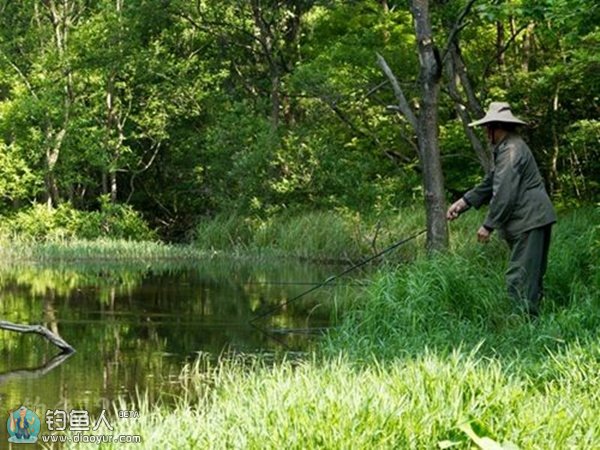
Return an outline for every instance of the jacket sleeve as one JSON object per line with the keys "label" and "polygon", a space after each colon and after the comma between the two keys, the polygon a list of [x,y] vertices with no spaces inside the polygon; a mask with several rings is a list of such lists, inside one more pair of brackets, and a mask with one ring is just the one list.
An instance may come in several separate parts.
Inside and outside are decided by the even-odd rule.
{"label": "jacket sleeve", "polygon": [[492,170],[485,176],[481,183],[474,188],[467,192],[463,197],[469,206],[472,206],[478,209],[484,204],[489,202],[492,197],[493,188],[494,170]]}
{"label": "jacket sleeve", "polygon": [[519,168],[519,152],[517,148],[513,146],[508,148],[499,155],[496,161],[495,171],[492,186],[493,192],[490,203],[488,214],[484,222],[484,226],[489,229],[495,229],[501,227],[510,217],[515,205],[520,189],[520,184],[521,178]]}

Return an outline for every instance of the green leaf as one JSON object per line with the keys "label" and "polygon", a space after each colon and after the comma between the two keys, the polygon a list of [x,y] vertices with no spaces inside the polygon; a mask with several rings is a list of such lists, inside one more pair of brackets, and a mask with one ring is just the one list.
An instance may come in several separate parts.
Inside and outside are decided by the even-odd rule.
{"label": "green leaf", "polygon": [[519,448],[514,443],[508,442],[501,444],[494,440],[488,437],[482,437],[478,436],[472,428],[470,423],[463,423],[457,427],[466,434],[477,446],[483,450],[516,450]]}

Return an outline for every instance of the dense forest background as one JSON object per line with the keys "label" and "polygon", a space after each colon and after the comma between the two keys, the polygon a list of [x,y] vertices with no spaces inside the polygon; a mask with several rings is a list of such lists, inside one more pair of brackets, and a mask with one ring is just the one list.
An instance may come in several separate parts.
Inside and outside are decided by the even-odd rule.
{"label": "dense forest background", "polygon": [[[88,212],[118,210],[122,216],[139,214],[166,239],[182,240],[196,224],[221,215],[264,218],[283,213],[333,209],[373,214],[422,201],[422,180],[414,129],[396,107],[395,92],[377,60],[379,53],[393,71],[410,106],[418,111],[419,64],[413,20],[408,2],[397,0],[228,0],[218,1],[150,0],[1,0],[0,11],[0,214],[10,218],[43,208]],[[553,0],[457,1],[430,1],[434,39],[443,68],[438,108],[440,149],[448,199],[457,197],[483,175],[486,159],[474,147],[478,136],[467,136],[463,122],[476,119],[491,100],[510,102],[515,113],[530,124],[523,132],[537,159],[556,203],[576,204],[597,200],[600,187],[600,7],[595,0]]]}

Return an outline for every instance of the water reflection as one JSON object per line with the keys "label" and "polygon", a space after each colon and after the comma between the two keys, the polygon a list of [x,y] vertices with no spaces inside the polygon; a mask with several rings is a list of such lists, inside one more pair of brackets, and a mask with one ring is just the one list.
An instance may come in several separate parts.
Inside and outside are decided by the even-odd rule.
{"label": "water reflection", "polygon": [[[85,408],[91,412],[110,407],[117,396],[134,397],[137,390],[147,390],[150,401],[154,401],[178,376],[184,362],[199,352],[208,352],[216,355],[224,351],[251,352],[283,349],[282,344],[294,350],[305,349],[310,343],[305,334],[278,334],[277,341],[248,324],[252,317],[303,292],[310,282],[318,283],[336,271],[334,267],[319,267],[303,264],[261,264],[213,259],[191,267],[179,264],[69,264],[0,266],[0,317],[11,322],[28,324],[41,323],[75,347],[78,352],[65,361],[56,361],[57,349],[39,336],[0,331],[0,403],[15,408],[23,404],[43,415],[47,409]],[[267,323],[269,328],[309,328],[327,326],[331,310],[333,287],[325,287],[296,303],[288,305]]]}

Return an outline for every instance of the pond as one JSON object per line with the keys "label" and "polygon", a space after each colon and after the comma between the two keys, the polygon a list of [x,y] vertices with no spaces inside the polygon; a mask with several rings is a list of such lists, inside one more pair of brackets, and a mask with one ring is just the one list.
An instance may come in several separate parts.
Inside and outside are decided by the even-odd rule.
{"label": "pond", "polygon": [[[76,348],[76,353],[62,361],[54,359],[58,349],[39,335],[0,331],[0,402],[6,410],[25,405],[42,416],[49,409],[86,409],[92,414],[104,409],[112,411],[115,400],[120,397],[134,401],[138,392],[146,394],[151,403],[175,384],[182,367],[203,352],[216,357],[223,352],[246,353],[305,352],[315,341],[314,334],[305,332],[328,327],[336,296],[353,288],[325,286],[288,305],[259,324],[269,333],[250,325],[249,321],[258,314],[283,303],[340,271],[340,267],[286,262],[269,264],[227,259],[208,259],[194,264],[117,264],[113,263],[25,264],[0,267],[0,320],[24,324],[42,324],[59,335]],[[352,280],[345,277],[338,282],[351,284]]]}

